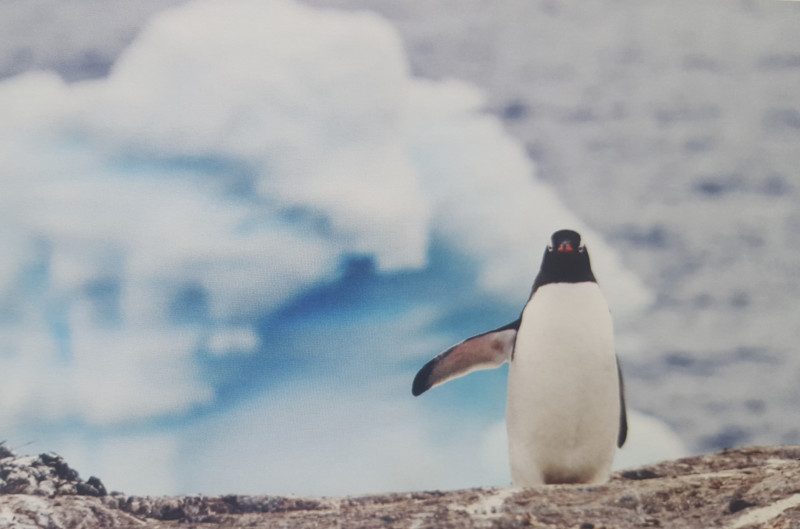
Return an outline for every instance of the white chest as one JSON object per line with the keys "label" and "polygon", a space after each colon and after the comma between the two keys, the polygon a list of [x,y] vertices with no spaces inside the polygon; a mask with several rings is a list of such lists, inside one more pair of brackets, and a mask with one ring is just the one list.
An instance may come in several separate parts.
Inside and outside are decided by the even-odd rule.
{"label": "white chest", "polygon": [[543,369],[556,375],[569,371],[573,376],[588,372],[597,362],[604,363],[614,357],[613,328],[610,313],[605,299],[596,283],[584,283],[547,285],[540,288],[524,309],[516,341],[514,361],[520,367],[537,367],[538,373]]}
{"label": "white chest", "polygon": [[612,323],[607,304],[597,284],[588,282],[571,284],[561,283],[540,287],[523,311],[509,373],[507,416],[512,472],[515,483],[524,485],[557,481],[591,481],[601,478],[613,460],[620,413],[619,392]]}

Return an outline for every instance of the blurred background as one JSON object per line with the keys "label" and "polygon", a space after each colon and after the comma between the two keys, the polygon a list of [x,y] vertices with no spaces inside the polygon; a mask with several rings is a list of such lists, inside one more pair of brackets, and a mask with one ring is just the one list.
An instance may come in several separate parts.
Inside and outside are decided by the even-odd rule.
{"label": "blurred background", "polygon": [[581,230],[614,315],[631,416],[630,441],[619,454],[617,468],[748,444],[800,443],[800,358],[798,351],[800,229],[800,4],[773,0],[727,1],[587,0],[575,5],[549,0],[436,0],[415,4],[384,0],[222,1],[7,0],[0,7],[0,439],[20,453],[59,452],[83,475],[100,475],[108,488],[134,494],[245,493],[347,494],[508,484],[504,423],[506,369],[475,373],[412,399],[410,385],[417,368],[454,342],[515,320],[523,306],[551,231],[567,227]]}

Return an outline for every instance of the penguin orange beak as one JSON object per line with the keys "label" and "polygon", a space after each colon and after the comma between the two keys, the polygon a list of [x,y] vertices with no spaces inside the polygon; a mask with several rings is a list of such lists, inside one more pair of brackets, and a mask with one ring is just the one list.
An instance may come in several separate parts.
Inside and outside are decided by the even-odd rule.
{"label": "penguin orange beak", "polygon": [[565,241],[560,244],[557,249],[558,252],[571,252],[573,251],[573,247],[571,243],[569,241]]}

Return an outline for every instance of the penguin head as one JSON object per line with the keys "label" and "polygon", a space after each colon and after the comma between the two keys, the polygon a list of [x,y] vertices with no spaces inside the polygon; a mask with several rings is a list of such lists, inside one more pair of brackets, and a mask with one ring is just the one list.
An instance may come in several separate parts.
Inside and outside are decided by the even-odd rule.
{"label": "penguin head", "polygon": [[551,243],[548,247],[548,252],[556,252],[564,254],[574,252],[585,253],[585,247],[582,243],[580,234],[574,231],[565,229],[566,230],[560,230],[554,233],[551,238]]}
{"label": "penguin head", "polygon": [[589,256],[579,234],[572,230],[564,229],[556,232],[552,235],[550,244],[546,248],[539,273],[536,278],[533,289],[534,293],[538,287],[554,283],[567,283],[596,282],[591,267]]}

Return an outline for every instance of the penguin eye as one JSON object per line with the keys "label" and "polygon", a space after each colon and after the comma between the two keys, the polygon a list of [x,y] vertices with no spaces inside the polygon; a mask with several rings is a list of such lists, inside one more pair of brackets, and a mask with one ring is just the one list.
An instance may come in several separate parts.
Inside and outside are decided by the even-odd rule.
{"label": "penguin eye", "polygon": [[549,252],[553,252],[553,247],[552,245],[548,245],[547,247],[547,251]]}
{"label": "penguin eye", "polygon": [[579,246],[578,251],[580,253],[584,253],[585,251],[586,250],[584,245],[580,245],[582,246]]}

